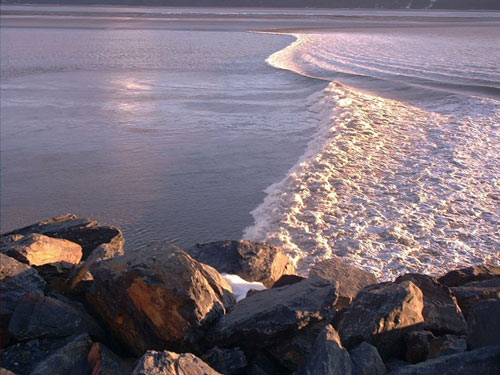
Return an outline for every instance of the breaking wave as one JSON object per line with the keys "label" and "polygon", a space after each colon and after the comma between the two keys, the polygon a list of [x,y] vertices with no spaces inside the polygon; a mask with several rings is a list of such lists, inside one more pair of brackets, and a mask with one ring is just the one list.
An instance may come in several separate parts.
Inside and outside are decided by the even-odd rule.
{"label": "breaking wave", "polygon": [[[485,262],[500,265],[500,103],[496,98],[449,92],[435,96],[426,85],[409,86],[415,97],[405,96],[405,100],[373,95],[377,83],[387,93],[387,80],[392,83],[391,95],[402,92],[405,85],[414,85],[414,79],[452,81],[468,86],[494,87],[498,72],[491,61],[483,61],[484,69],[465,60],[472,72],[468,73],[457,65],[447,68],[447,75],[439,70],[437,50],[429,52],[427,69],[417,69],[419,61],[405,61],[400,53],[391,60],[390,45],[370,47],[382,51],[376,58],[363,60],[370,50],[355,49],[365,42],[362,35],[350,35],[334,34],[298,35],[295,43],[271,56],[267,61],[274,66],[308,76],[332,81],[327,88],[309,98],[311,114],[317,118],[319,125],[304,154],[283,180],[270,186],[263,203],[253,211],[254,225],[245,229],[244,238],[282,246],[304,275],[316,261],[336,256],[374,273],[384,281],[406,272],[443,273],[450,269]],[[346,41],[339,47],[339,38],[352,39],[350,59],[359,61],[343,73],[370,78],[370,93],[332,80],[340,71],[338,54],[348,49]],[[382,54],[390,61],[385,71],[382,64],[372,69]],[[402,68],[413,69],[410,81],[408,72],[401,74]],[[360,86],[366,85],[366,80],[359,80]]]}

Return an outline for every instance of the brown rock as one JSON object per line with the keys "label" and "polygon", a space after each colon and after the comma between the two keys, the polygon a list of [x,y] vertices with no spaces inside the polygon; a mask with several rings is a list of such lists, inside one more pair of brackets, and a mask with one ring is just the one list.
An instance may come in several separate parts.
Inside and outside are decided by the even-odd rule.
{"label": "brown rock", "polygon": [[239,240],[241,241],[222,241],[198,244],[188,250],[189,254],[200,262],[210,265],[222,273],[235,274],[248,281],[256,281],[261,282],[267,287],[271,287],[275,281],[285,274],[292,274],[296,271],[289,259],[281,248],[276,247],[250,241]]}
{"label": "brown rock", "polygon": [[203,330],[226,312],[226,308],[234,303],[230,287],[218,273],[210,267],[199,263],[182,250],[164,245],[150,245],[104,262],[94,271],[94,284],[87,294],[87,299],[96,313],[100,315],[112,331],[134,354],[141,355],[146,349],[168,349],[180,351],[196,351],[201,350]]}
{"label": "brown rock", "polygon": [[62,239],[51,238],[40,234],[30,234],[15,242],[12,242],[4,248],[3,252],[19,261],[32,266],[39,266],[50,263],[61,262],[76,264],[79,262],[82,256],[82,250],[81,246],[75,243]]}
{"label": "brown rock", "polygon": [[96,221],[84,218],[78,218],[76,215],[68,214],[37,223],[31,225],[2,235],[2,240],[6,237],[13,235],[21,235],[25,236],[34,233],[38,233],[55,238],[61,238],[79,244],[82,248],[83,255],[81,260],[85,260],[92,250],[103,243],[109,243],[113,244],[123,242],[123,235],[117,227],[103,226]]}
{"label": "brown rock", "polygon": [[91,369],[91,375],[126,375],[131,373],[131,369],[125,362],[109,349],[101,343],[93,343],[88,354],[88,362]]}
{"label": "brown rock", "polygon": [[500,266],[490,265],[480,265],[452,271],[451,271],[446,274],[438,279],[440,283],[449,287],[454,287],[463,285],[472,282],[487,280],[500,277]]}
{"label": "brown rock", "polygon": [[345,346],[352,349],[363,341],[367,341],[375,346],[383,359],[387,359],[391,357],[402,357],[404,350],[403,337],[406,332],[417,329],[423,322],[423,295],[419,288],[410,281],[404,281],[400,283],[384,283],[370,286],[360,291],[354,301],[343,312],[335,324]]}
{"label": "brown rock", "polygon": [[405,360],[412,364],[424,361],[428,358],[431,344],[436,338],[431,331],[415,331],[407,333],[404,337],[404,341],[406,346]]}
{"label": "brown rock", "polygon": [[457,303],[455,298],[449,288],[437,282],[437,280],[429,276],[417,274],[407,274],[397,278],[395,282],[398,283],[405,281],[410,281],[416,285],[423,293],[424,303],[423,313],[424,321],[424,328],[438,334],[448,333],[459,334],[465,334],[467,331],[467,324]]}
{"label": "brown rock", "polygon": [[317,338],[311,351],[294,375],[350,375],[352,372],[352,363],[348,351],[342,347],[339,335],[331,325],[327,325]]}
{"label": "brown rock", "polygon": [[465,317],[467,317],[469,312],[473,305],[481,301],[491,299],[500,299],[500,277],[487,280],[471,282],[461,286],[451,288]]}
{"label": "brown rock", "polygon": [[177,354],[173,352],[165,351],[160,352],[149,350],[139,359],[137,364],[132,373],[132,375],[221,375],[220,373],[214,370],[208,365],[200,359],[192,354],[188,353]]}
{"label": "brown rock", "polygon": [[310,271],[309,276],[311,278],[320,278],[329,281],[336,286],[339,297],[336,305],[337,309],[341,309],[350,304],[360,290],[370,285],[375,284],[379,281],[377,279],[373,274],[346,263],[341,259],[337,257],[324,260],[314,265]]}

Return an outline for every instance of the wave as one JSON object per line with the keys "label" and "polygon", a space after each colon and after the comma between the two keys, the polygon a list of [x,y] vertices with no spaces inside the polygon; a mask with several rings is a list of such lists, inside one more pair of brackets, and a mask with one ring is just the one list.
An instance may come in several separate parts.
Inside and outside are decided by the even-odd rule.
{"label": "wave", "polygon": [[[282,246],[296,265],[300,273],[305,274],[316,261],[336,256],[374,273],[384,281],[406,272],[442,273],[454,268],[486,262],[499,265],[500,231],[500,102],[492,98],[447,94],[424,100],[419,97],[410,102],[373,95],[337,82],[331,82],[327,88],[309,98],[310,109],[318,120],[319,125],[304,154],[283,180],[270,186],[263,203],[253,211],[254,225],[245,229],[243,238]],[[297,39],[291,45],[269,57],[267,61],[275,67],[290,70],[306,76],[327,79],[324,75],[310,74],[318,68],[304,62],[304,51],[310,54],[320,43],[309,35],[296,35]],[[322,54],[330,50],[323,45]],[[334,67],[327,74],[335,74]]]}

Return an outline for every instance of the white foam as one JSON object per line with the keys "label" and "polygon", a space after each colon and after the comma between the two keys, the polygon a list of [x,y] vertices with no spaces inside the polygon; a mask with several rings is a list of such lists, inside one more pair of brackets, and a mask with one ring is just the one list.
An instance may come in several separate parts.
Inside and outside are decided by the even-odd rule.
{"label": "white foam", "polygon": [[224,273],[222,275],[225,279],[231,286],[234,294],[238,302],[246,297],[247,292],[252,289],[257,290],[263,290],[267,288],[261,283],[259,282],[250,282],[243,279],[240,276],[232,274],[228,274]]}
{"label": "white foam", "polygon": [[[414,105],[363,93],[337,83],[331,83],[324,91],[310,97],[311,111],[316,113],[319,125],[303,156],[283,180],[269,187],[263,203],[252,212],[256,223],[244,231],[244,239],[267,242],[284,248],[303,275],[316,261],[336,255],[351,263],[374,273],[381,279],[387,280],[407,271],[440,274],[457,267],[483,263],[500,264],[500,102],[496,100],[452,95],[433,101]],[[291,46],[271,56],[267,61],[273,65],[301,73],[304,67],[298,63],[303,57],[297,55],[307,42],[301,35]]]}

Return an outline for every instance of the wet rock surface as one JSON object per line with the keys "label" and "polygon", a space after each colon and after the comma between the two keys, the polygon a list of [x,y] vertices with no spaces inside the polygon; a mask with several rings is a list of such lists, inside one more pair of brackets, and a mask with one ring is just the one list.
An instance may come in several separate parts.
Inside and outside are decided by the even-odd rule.
{"label": "wet rock surface", "polygon": [[211,265],[221,273],[235,274],[248,281],[254,281],[261,282],[267,287],[271,287],[282,275],[295,273],[295,269],[282,249],[280,248],[250,241],[239,240],[241,241],[222,241],[198,244],[188,250],[189,254],[194,258],[203,263]]}

